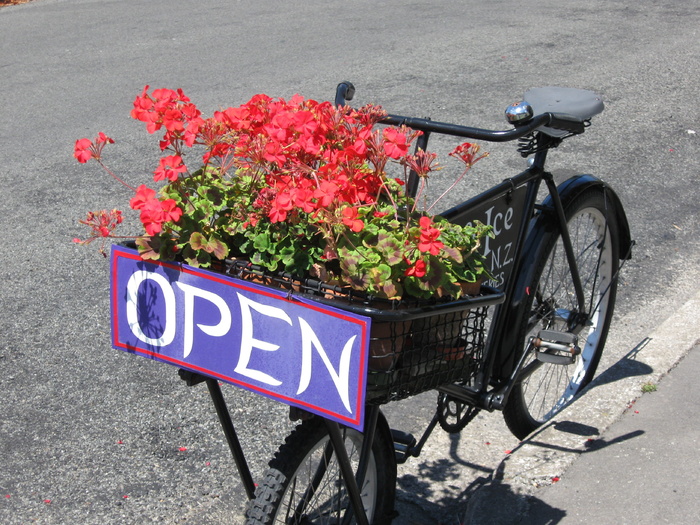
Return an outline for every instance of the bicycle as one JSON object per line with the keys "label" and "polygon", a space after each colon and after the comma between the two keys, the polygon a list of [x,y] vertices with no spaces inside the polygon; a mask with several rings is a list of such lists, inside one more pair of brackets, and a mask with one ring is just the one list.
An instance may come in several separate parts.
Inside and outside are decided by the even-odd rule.
{"label": "bicycle", "polygon": [[[336,421],[291,407],[290,418],[301,421],[272,459],[263,481],[256,489],[216,379],[182,369],[179,374],[191,385],[206,381],[249,499],[246,523],[389,523],[393,519],[397,465],[418,454],[437,425],[449,432],[461,432],[480,410],[501,411],[511,432],[521,440],[569,404],[594,377],[612,319],[620,264],[631,257],[633,243],[625,212],[618,196],[606,183],[588,174],[572,177],[558,185],[545,167],[548,152],[566,139],[584,132],[593,117],[603,111],[603,102],[594,92],[569,88],[535,88],[525,93],[524,101],[507,107],[506,116],[513,129],[494,131],[389,114],[381,123],[406,126],[423,132],[416,146],[425,150],[431,133],[492,142],[518,141],[519,155],[530,158],[529,168],[441,214],[459,225],[478,219],[494,228],[495,235],[483,248],[491,263],[493,280],[482,285],[479,295],[447,303],[389,309],[350,298],[341,308],[367,316],[387,329],[372,338],[386,349],[384,355],[371,357],[367,380],[364,431],[342,426]],[[438,409],[420,439],[390,428],[379,406],[429,390],[438,390]],[[294,288],[322,303],[326,302],[323,283],[305,281]],[[344,105],[353,99],[354,85],[344,81],[337,86],[335,105]],[[419,182],[414,172],[409,178],[407,189],[414,196]],[[226,273],[239,277],[247,268],[229,267]],[[549,195],[538,203],[538,192],[543,182]]]}

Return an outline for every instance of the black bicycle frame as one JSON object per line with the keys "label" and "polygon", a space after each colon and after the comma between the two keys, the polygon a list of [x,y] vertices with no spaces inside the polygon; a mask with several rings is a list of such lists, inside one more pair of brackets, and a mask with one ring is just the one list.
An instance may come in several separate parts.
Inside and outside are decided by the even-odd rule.
{"label": "black bicycle frame", "polygon": [[[561,234],[562,241],[573,281],[579,312],[586,312],[585,297],[568,229],[564,208],[552,175],[544,169],[549,145],[558,140],[540,133],[536,140],[544,147],[534,154],[530,167],[519,174],[502,182],[480,194],[442,213],[443,217],[453,223],[465,224],[474,219],[474,211],[525,186],[526,192],[522,206],[517,212],[520,218],[514,257],[514,264],[503,284],[504,303],[496,307],[487,346],[487,359],[483,374],[486,384],[494,382],[492,375],[495,361],[505,360],[504,355],[513,354],[518,349],[517,330],[510,329],[508,309],[513,300],[522,299],[514,297],[516,281],[526,257],[522,250],[535,214],[540,181],[544,181],[550,194],[552,205],[552,218]],[[496,142],[510,141],[527,135],[546,120],[546,114],[536,118],[525,126],[508,131],[492,131],[436,122],[428,120],[391,115],[381,123],[396,125],[405,125],[424,132],[415,148],[427,149],[429,133],[438,133],[467,138]],[[482,391],[479,396],[469,399],[476,404],[489,410],[502,407],[506,400],[503,392],[509,392],[516,375],[517,364],[510,358],[511,366],[500,369],[492,392],[487,395]],[[417,189],[417,177],[412,172],[407,185],[407,191],[414,196]],[[581,316],[576,317],[582,322]]]}

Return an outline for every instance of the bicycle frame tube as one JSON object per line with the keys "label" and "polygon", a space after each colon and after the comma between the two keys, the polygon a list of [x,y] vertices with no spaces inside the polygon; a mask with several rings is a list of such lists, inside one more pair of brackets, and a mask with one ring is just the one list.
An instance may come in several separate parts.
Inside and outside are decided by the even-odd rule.
{"label": "bicycle frame tube", "polygon": [[579,313],[584,312],[586,308],[583,289],[569,233],[565,214],[559,194],[551,174],[545,171],[545,181],[548,187],[560,228],[560,234],[571,273],[572,279],[577,300]]}
{"label": "bicycle frame tube", "polygon": [[[544,170],[548,150],[546,148],[536,153],[530,167],[514,177],[508,179],[442,214],[446,219],[459,224],[465,224],[474,217],[472,211],[482,205],[507,194],[524,185],[528,186],[523,204],[518,214],[521,218],[514,258],[516,262],[502,286],[506,297],[504,303],[496,307],[487,344],[487,358],[483,374],[484,381],[483,390],[491,381],[496,359],[504,354],[506,347],[512,347],[518,343],[514,339],[513,327],[507,326],[511,320],[509,308],[512,302],[522,300],[515,296],[515,286],[527,254],[523,253],[525,241],[531,228],[537,202],[537,196],[541,181],[544,180],[551,198],[553,219],[560,232],[573,282],[580,313],[586,311],[585,299],[579,273],[568,230],[564,209],[551,173]],[[509,392],[514,376],[511,369],[505,372],[501,371],[499,385],[493,385],[498,392]],[[489,395],[484,398],[485,408],[493,409],[494,395]],[[499,406],[504,399],[495,403]],[[512,363],[514,369],[518,363]]]}

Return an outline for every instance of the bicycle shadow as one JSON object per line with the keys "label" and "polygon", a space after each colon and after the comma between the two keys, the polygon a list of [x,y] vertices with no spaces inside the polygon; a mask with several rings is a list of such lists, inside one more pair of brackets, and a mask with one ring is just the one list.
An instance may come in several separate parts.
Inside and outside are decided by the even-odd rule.
{"label": "bicycle shadow", "polygon": [[[418,477],[408,474],[399,477],[397,487],[397,509],[400,514],[399,522],[412,525],[422,523],[473,525],[487,523],[495,525],[554,525],[561,522],[567,515],[566,509],[554,508],[532,494],[517,493],[503,478],[510,457],[526,445],[579,455],[596,451],[641,436],[645,431],[637,430],[610,440],[597,436],[601,433],[598,428],[573,421],[557,421],[544,426],[518,445],[509,456],[503,459],[495,470],[466,460],[460,457],[458,446],[461,438],[460,434],[450,435],[450,450],[447,458],[421,463]],[[650,366],[637,360],[638,353],[650,342],[650,338],[645,338],[617,362],[594,380],[583,395],[595,387],[630,377],[650,374],[653,370]],[[464,466],[480,473],[467,487],[456,496],[452,495],[430,501],[435,494],[434,484],[456,483]],[[558,431],[585,437],[584,449],[574,449],[538,440],[539,434],[552,427]]]}
{"label": "bicycle shadow", "polygon": [[[403,475],[398,479],[397,501],[400,523],[412,525],[427,523],[442,524],[479,525],[486,523],[493,525],[554,525],[562,521],[567,515],[567,511],[550,505],[533,495],[515,492],[503,478],[510,456],[503,459],[495,470],[463,460],[456,451],[461,435],[452,434],[449,459],[445,458],[429,463],[425,462],[420,465],[419,476]],[[598,435],[598,430],[594,427],[566,421],[545,426],[517,446],[510,454],[515,455],[523,446],[536,446],[558,451],[579,454],[591,453],[627,440],[636,438],[645,433],[641,430],[634,431],[610,440],[603,438],[589,439],[584,446],[584,450],[569,448],[538,441],[537,436],[552,426],[559,431],[584,436]],[[455,496],[447,496],[431,501],[435,493],[434,484],[442,484],[457,481],[459,477],[457,465],[467,466],[483,473],[475,478],[465,489]]]}
{"label": "bicycle shadow", "polygon": [[653,368],[645,363],[637,360],[638,355],[653,339],[646,337],[633,348],[617,362],[594,379],[589,388],[594,388],[598,386],[615,382],[625,378],[646,375],[653,373]]}

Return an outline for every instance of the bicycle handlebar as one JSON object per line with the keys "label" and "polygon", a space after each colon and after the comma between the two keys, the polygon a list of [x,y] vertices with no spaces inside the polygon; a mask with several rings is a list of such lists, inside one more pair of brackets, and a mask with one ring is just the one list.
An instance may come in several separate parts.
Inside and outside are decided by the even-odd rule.
{"label": "bicycle handlebar", "polygon": [[390,115],[380,122],[391,125],[405,125],[410,128],[426,132],[434,132],[467,138],[492,142],[506,142],[518,139],[527,135],[538,128],[548,127],[576,134],[584,133],[585,123],[578,118],[568,115],[553,113],[543,113],[510,130],[502,131],[483,129],[433,121],[427,119]]}
{"label": "bicycle handlebar", "polygon": [[[395,115],[388,115],[381,123],[391,125],[405,125],[413,129],[429,133],[433,132],[491,142],[506,142],[519,139],[540,128],[547,127],[575,134],[583,133],[585,129],[585,121],[571,115],[549,112],[535,116],[528,120],[517,125],[514,129],[501,131],[484,129],[434,121],[428,119]],[[355,89],[352,83],[345,81],[338,84],[335,100],[336,106],[344,105],[354,97]]]}

